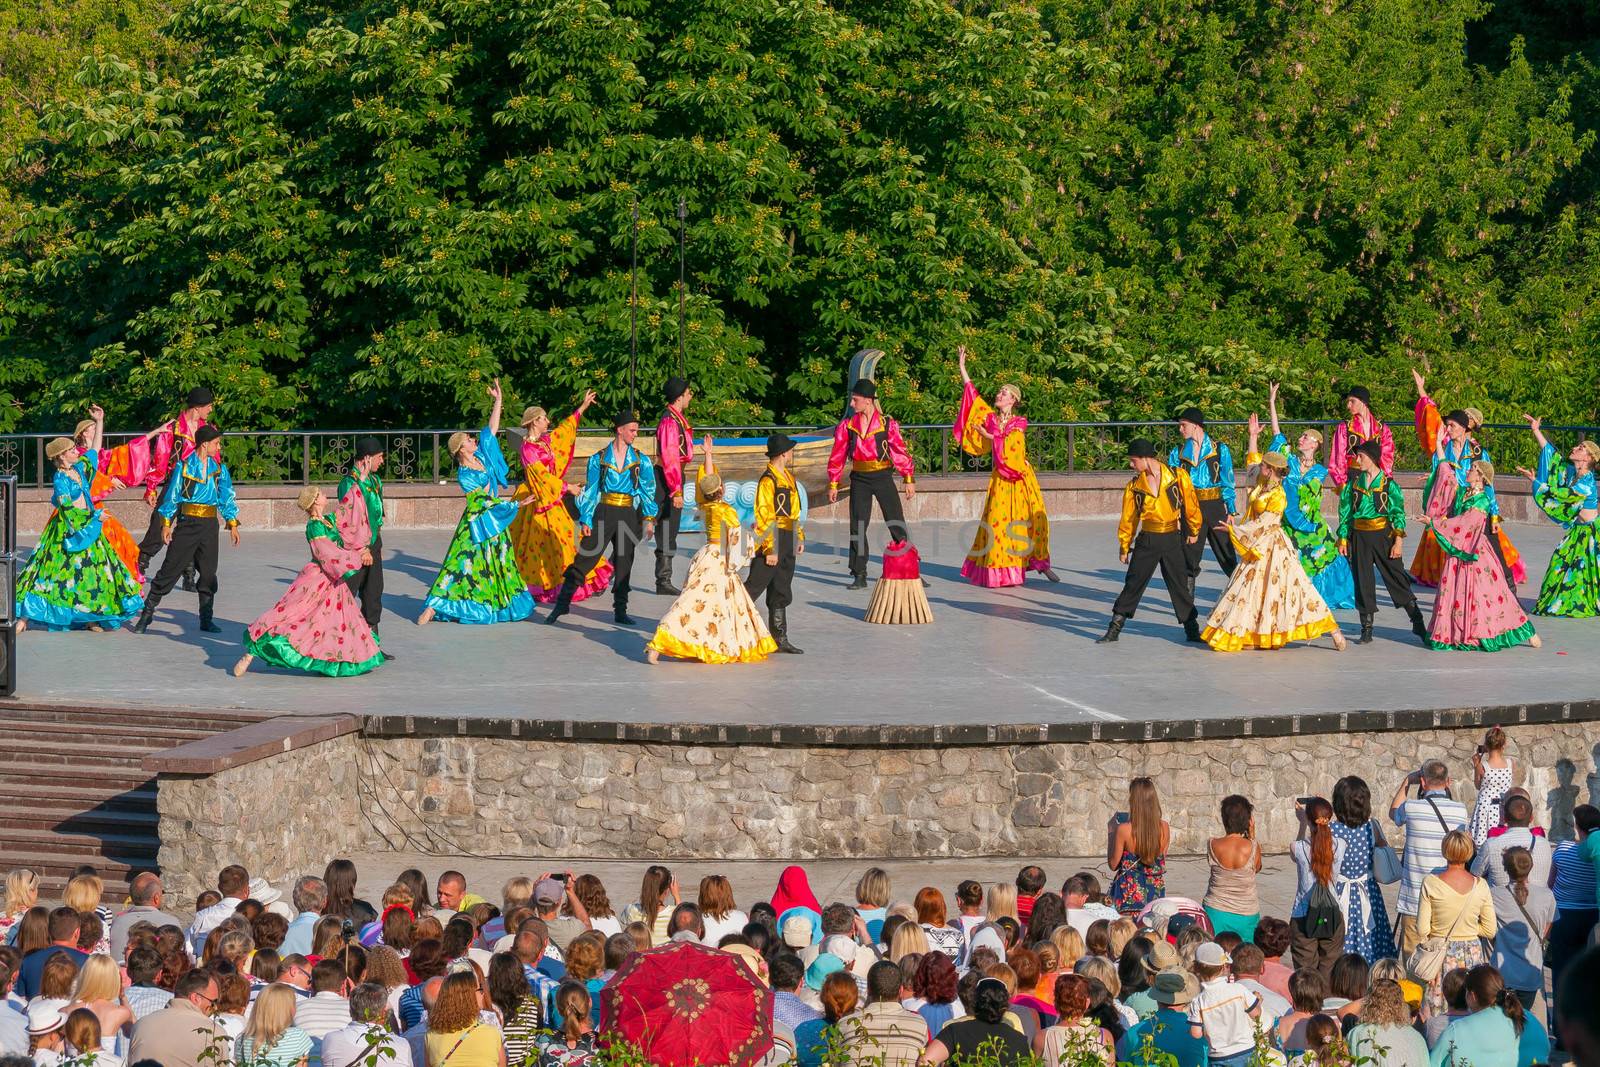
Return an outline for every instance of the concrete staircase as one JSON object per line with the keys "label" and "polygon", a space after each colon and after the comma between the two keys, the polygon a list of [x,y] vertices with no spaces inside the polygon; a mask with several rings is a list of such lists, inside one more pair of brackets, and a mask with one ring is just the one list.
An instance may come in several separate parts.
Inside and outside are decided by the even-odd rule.
{"label": "concrete staircase", "polygon": [[0,878],[16,867],[26,867],[41,877],[40,903],[55,903],[78,865],[93,864],[106,884],[105,899],[114,909],[125,897],[127,880],[141,871],[158,869],[159,837],[155,779],[140,767],[143,756],[231,730],[267,717],[260,714],[170,709],[102,709],[0,701],[0,818]]}

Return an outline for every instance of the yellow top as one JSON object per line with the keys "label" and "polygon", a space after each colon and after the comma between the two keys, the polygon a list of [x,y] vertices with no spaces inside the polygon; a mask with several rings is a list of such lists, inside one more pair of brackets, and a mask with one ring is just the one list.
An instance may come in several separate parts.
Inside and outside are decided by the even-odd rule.
{"label": "yellow top", "polygon": [[[1191,481],[1186,472],[1163,465],[1159,467],[1158,487],[1153,494],[1145,474],[1136,474],[1124,489],[1122,512],[1118,530],[1120,553],[1127,554],[1140,528],[1148,526],[1171,527],[1184,519],[1189,537],[1198,535],[1201,528],[1200,506]],[[1173,503],[1174,494],[1182,499],[1182,510]]]}
{"label": "yellow top", "polygon": [[1428,875],[1422,882],[1417,917],[1419,935],[1424,939],[1432,937],[1447,937],[1456,941],[1472,940],[1478,937],[1493,938],[1497,930],[1497,919],[1487,881],[1477,877],[1470,891],[1461,895],[1437,875]]}
{"label": "yellow top", "polygon": [[1249,491],[1245,518],[1252,519],[1269,512],[1282,516],[1287,506],[1286,494],[1280,482],[1271,486],[1256,486]]}
{"label": "yellow top", "polygon": [[702,515],[708,544],[720,544],[723,528],[738,529],[742,525],[736,510],[724,501],[718,500],[701,504]]}
{"label": "yellow top", "polygon": [[499,1029],[478,1020],[465,1031],[449,1033],[426,1032],[425,1045],[429,1063],[438,1064],[448,1059],[448,1067],[498,1067],[502,1060],[503,1043]]}
{"label": "yellow top", "polygon": [[[804,542],[804,533],[798,522],[799,495],[793,473],[786,468],[781,469],[769,464],[767,470],[771,478],[764,476],[758,481],[753,511],[753,541],[757,555],[773,551],[774,529],[791,530],[795,532],[797,546]],[[789,490],[789,515],[779,515],[777,509],[777,491],[780,486]]]}

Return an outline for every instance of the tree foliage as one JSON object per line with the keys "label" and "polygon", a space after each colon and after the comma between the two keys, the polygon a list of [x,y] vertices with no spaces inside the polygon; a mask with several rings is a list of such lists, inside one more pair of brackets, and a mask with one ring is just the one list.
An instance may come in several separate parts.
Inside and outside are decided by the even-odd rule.
{"label": "tree foliage", "polygon": [[[125,424],[161,417],[190,383],[213,383],[229,425],[451,424],[484,406],[483,380],[501,373],[518,401],[563,406],[592,384],[608,403],[651,405],[682,350],[703,422],[824,421],[840,408],[849,353],[878,346],[886,401],[903,419],[948,419],[959,390],[952,354],[965,342],[979,377],[1020,382],[1032,419],[1163,418],[1183,402],[1235,417],[1262,403],[1267,380],[1285,380],[1290,415],[1328,416],[1343,383],[1364,382],[1395,415],[1417,362],[1449,404],[1476,403],[1496,419],[1533,407],[1555,421],[1595,421],[1599,231],[1593,185],[1592,80],[1581,56],[1528,56],[1515,33],[1467,51],[1488,10],[1479,0],[1373,0],[1354,6],[1315,0],[1048,0],[1038,4],[892,0],[188,0],[147,53],[167,57],[156,70],[102,51],[90,55],[19,158],[12,185],[23,209],[0,259],[0,426],[53,426],[94,396]],[[630,387],[630,232],[638,205],[638,383]],[[677,201],[687,208],[686,330],[678,332]]]}

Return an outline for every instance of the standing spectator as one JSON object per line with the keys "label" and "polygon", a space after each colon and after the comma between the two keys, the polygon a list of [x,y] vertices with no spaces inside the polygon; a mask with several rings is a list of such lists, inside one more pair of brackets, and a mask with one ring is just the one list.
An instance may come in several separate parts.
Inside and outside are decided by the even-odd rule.
{"label": "standing spectator", "polygon": [[[930,1040],[927,1025],[920,1015],[903,1007],[900,1003],[902,972],[896,964],[885,960],[871,966],[867,980],[868,1003],[865,1008],[846,1018],[840,1026],[844,1050],[849,1054],[851,1067],[915,1067]],[[1005,988],[996,982],[1002,996],[1002,1012]]]}
{"label": "standing spectator", "polygon": [[[1105,902],[1098,879],[1094,874],[1084,871],[1075,874],[1067,879],[1063,886],[1062,893],[1066,922],[1082,936],[1087,934],[1088,927],[1098,920],[1116,921],[1119,917],[1117,910]],[[1071,959],[1063,959],[1063,965],[1071,964]]]}
{"label": "standing spectator", "polygon": [[124,1001],[132,1012],[134,1022],[167,1007],[173,996],[172,991],[159,987],[158,980],[162,967],[161,955],[152,947],[144,945],[131,949],[127,955],[126,973],[130,984],[123,992]]}
{"label": "standing spectator", "polygon": [[1569,1053],[1576,1067],[1595,1067],[1600,1064],[1600,1020],[1592,1010],[1594,991],[1600,988],[1600,947],[1590,947],[1573,959],[1565,970],[1556,995],[1556,1022],[1562,1047]]}
{"label": "standing spectator", "polygon": [[881,943],[881,934],[890,898],[890,878],[886,871],[877,867],[871,867],[859,878],[855,891],[857,912],[865,924],[869,938],[875,943]]}
{"label": "standing spectator", "polygon": [[14,938],[14,928],[24,914],[37,904],[38,890],[38,876],[28,868],[16,868],[6,875],[4,905],[0,909],[0,938],[10,944]]}
{"label": "standing spectator", "polygon": [[[506,1067],[505,1049],[499,1029],[481,1020],[478,978],[470,971],[450,973],[445,979],[435,1004],[428,1014],[428,1030],[425,1042],[429,1067],[493,1067]],[[587,1024],[587,1009],[582,1021]]]}
{"label": "standing spectator", "polygon": [[1474,783],[1477,793],[1470,819],[1469,830],[1475,846],[1482,846],[1493,828],[1499,825],[1502,802],[1514,783],[1514,763],[1506,752],[1507,736],[1503,728],[1497,725],[1487,729],[1483,743],[1476,747],[1473,755]]}
{"label": "standing spectator", "polygon": [[1477,849],[1470,870],[1490,883],[1491,888],[1507,884],[1503,857],[1508,849],[1522,848],[1528,851],[1533,864],[1531,880],[1541,886],[1549,886],[1552,863],[1552,849],[1543,832],[1532,827],[1533,805],[1526,796],[1514,793],[1503,800],[1503,827],[1497,827]]}
{"label": "standing spectator", "polygon": [[[1481,964],[1469,970],[1463,987],[1468,1015],[1451,1021],[1430,1053],[1430,1067],[1485,1067],[1502,1064],[1515,1065],[1548,1062],[1547,1040],[1543,1055],[1524,1060],[1522,1048],[1525,1034],[1533,1044],[1543,1028],[1529,1034],[1530,1027],[1536,1025],[1512,992],[1505,988],[1500,975],[1492,966]],[[1463,833],[1469,847],[1471,838]]]}
{"label": "standing spectator", "polygon": [[941,891],[933,887],[924,887],[917,893],[914,903],[919,924],[927,935],[929,950],[941,953],[957,966],[964,965],[966,938],[959,926],[947,925],[946,901]]}
{"label": "standing spectator", "polygon": [[1423,939],[1438,937],[1447,941],[1445,961],[1439,975],[1429,984],[1425,997],[1430,1013],[1443,1011],[1446,1005],[1440,982],[1443,972],[1455,967],[1473,968],[1486,962],[1482,940],[1494,938],[1497,930],[1496,916],[1488,884],[1466,869],[1473,852],[1470,836],[1463,830],[1452,830],[1442,841],[1442,854],[1447,866],[1441,873],[1426,875],[1421,886],[1417,917],[1418,936]]}
{"label": "standing spectator", "polygon": [[157,927],[168,925],[182,926],[181,921],[161,910],[164,903],[164,891],[160,878],[152,872],[144,872],[135,876],[129,885],[130,907],[113,918],[108,931],[110,956],[119,962],[126,958],[127,937],[129,929],[137,922],[148,922]]}
{"label": "standing spectator", "polygon": [[[380,1067],[413,1067],[409,1046],[397,1036],[389,1032],[384,1025],[387,1012],[387,991],[380,985],[368,982],[356,986],[351,992],[349,1000],[350,1020],[345,1026],[329,1033],[322,1040],[321,1067],[364,1067],[375,1054]],[[517,976],[520,981],[520,967]]]}
{"label": "standing spectator", "polygon": [[1156,1012],[1125,1033],[1118,1045],[1118,1059],[1123,1062],[1137,1062],[1136,1057],[1148,1034],[1154,1050],[1173,1057],[1173,1067],[1208,1067],[1208,1043],[1192,1035],[1187,1019],[1187,1008],[1199,991],[1199,982],[1193,974],[1177,970],[1156,973],[1151,988],[1151,995],[1157,1006]]}
{"label": "standing spectator", "polygon": [[1263,951],[1264,964],[1260,981],[1267,988],[1285,999],[1289,999],[1289,980],[1295,969],[1284,964],[1281,959],[1291,948],[1291,926],[1286,921],[1273,917],[1264,917],[1258,925],[1252,942]]}
{"label": "standing spectator", "polygon": [[1114,815],[1110,828],[1111,843],[1108,852],[1108,865],[1113,873],[1111,896],[1113,906],[1123,914],[1139,913],[1150,902],[1165,896],[1165,864],[1170,841],[1170,825],[1163,819],[1158,795],[1152,779],[1138,776],[1131,781],[1129,789],[1129,811]]}
{"label": "standing spectator", "polygon": [[1335,960],[1342,954],[1344,942],[1344,918],[1332,891],[1335,870],[1341,865],[1345,843],[1334,838],[1330,828],[1333,812],[1329,802],[1321,798],[1311,798],[1306,805],[1295,804],[1301,825],[1301,837],[1291,844],[1290,853],[1297,872],[1297,892],[1290,914],[1292,954],[1296,969],[1314,969],[1329,977]]}
{"label": "standing spectator", "polygon": [[1046,874],[1038,865],[1028,865],[1021,869],[1015,879],[1016,896],[1015,903],[1016,918],[1024,927],[1029,922],[1035,900],[1046,884]]}
{"label": "standing spectator", "polygon": [[552,944],[563,954],[574,939],[590,928],[587,915],[575,890],[575,877],[569,869],[560,879],[548,873],[536,881],[533,889],[532,902],[537,917],[545,922]]}
{"label": "standing spectator", "polygon": [[1334,820],[1329,826],[1336,840],[1344,843],[1343,857],[1337,868],[1333,894],[1344,904],[1345,938],[1343,951],[1359,953],[1370,963],[1395,956],[1395,946],[1386,904],[1374,870],[1374,856],[1378,848],[1388,846],[1378,822],[1372,818],[1370,789],[1363,778],[1347,775],[1336,782],[1331,797]]}
{"label": "standing spectator", "polygon": [[297,880],[291,892],[291,901],[297,913],[290,923],[280,950],[283,955],[295,954],[309,955],[313,949],[312,940],[315,927],[327,902],[327,888],[322,879],[311,875],[304,875]]}
{"label": "standing spectator", "polygon": [[1260,1011],[1259,1001],[1251,992],[1228,981],[1227,968],[1231,960],[1221,947],[1212,942],[1204,942],[1197,949],[1192,970],[1200,982],[1200,989],[1189,1005],[1188,1016],[1191,1037],[1206,1039],[1211,1064],[1221,1067],[1244,1067],[1254,1050],[1255,1024]]}
{"label": "standing spectator", "polygon": [[484,898],[468,891],[468,884],[464,875],[459,871],[449,870],[440,875],[436,885],[435,898],[437,902],[435,913],[440,916],[441,921],[445,921],[457,914],[484,902]]}
{"label": "standing spectator", "polygon": [[859,990],[853,977],[844,972],[837,972],[825,978],[820,993],[822,1013],[818,1018],[804,1022],[794,1030],[797,1064],[801,1067],[823,1067],[823,1057],[830,1043],[838,1044],[838,1022],[856,1010],[859,998]]}
{"label": "standing spectator", "polygon": [[200,958],[208,935],[237,911],[238,907],[247,897],[250,879],[245,867],[235,864],[224,867],[218,874],[218,891],[221,897],[216,903],[199,910],[187,931],[191,956],[196,959]]}
{"label": "standing spectator", "polygon": [[[1441,842],[1450,831],[1464,830],[1468,818],[1465,806],[1450,796],[1448,767],[1440,760],[1429,760],[1419,770],[1409,774],[1396,791],[1390,807],[1390,819],[1406,833],[1402,864],[1403,872],[1397,907],[1400,918],[1400,958],[1408,961],[1423,936],[1418,931],[1418,911],[1424,878],[1445,868]],[[1406,793],[1414,785],[1419,795],[1408,799]]]}
{"label": "standing spectator", "polygon": [[312,967],[310,985],[312,996],[298,1000],[293,1017],[293,1024],[311,1039],[315,1054],[320,1052],[322,1039],[328,1034],[347,1025],[352,1017],[349,1003],[343,994],[346,984],[345,964],[338,958],[323,958]]}
{"label": "standing spectator", "polygon": [[1255,878],[1262,868],[1262,857],[1254,836],[1253,807],[1248,799],[1239,795],[1229,795],[1221,802],[1221,819],[1224,836],[1208,841],[1209,883],[1202,903],[1215,935],[1231,930],[1247,941],[1252,937],[1260,914]]}
{"label": "standing spectator", "polygon": [[235,1059],[239,1067],[304,1067],[308,1060],[315,1057],[316,1042],[295,1024],[298,999],[290,988],[275,984],[262,991],[252,1009],[244,1032],[235,1045]]}
{"label": "standing spectator", "polygon": [[993,978],[984,978],[976,984],[971,1020],[949,1025],[927,1046],[922,1062],[929,1064],[942,1063],[953,1058],[960,1062],[976,1062],[981,1052],[996,1067],[1014,1067],[1032,1056],[1032,1049],[1027,1039],[1004,1021],[1009,1000],[1005,984]]}
{"label": "standing spectator", "polygon": [[600,932],[609,938],[622,932],[622,925],[614,912],[603,884],[597,876],[586,873],[577,877],[574,886],[577,898],[582,904],[592,929]]}
{"label": "standing spectator", "polygon": [[715,947],[725,935],[741,933],[749,921],[747,914],[737,908],[731,885],[725,875],[715,874],[703,878],[699,884],[698,906],[705,929],[704,942]]}
{"label": "standing spectator", "polygon": [[[129,1065],[149,1060],[167,1067],[201,1067],[201,1063],[214,1063],[215,1053],[207,1050],[222,1049],[222,1061],[227,1059],[225,1030],[209,1016],[219,992],[216,980],[208,971],[194,970],[186,973],[176,981],[172,1000],[166,1008],[147,1015],[133,1026],[127,1057]],[[293,994],[286,991],[290,1003],[284,1014],[292,1019]],[[262,992],[252,1019],[260,1014],[260,1004],[268,992]]]}
{"label": "standing spectator", "polygon": [[1558,914],[1549,936],[1548,962],[1557,996],[1556,1012],[1559,1019],[1562,976],[1567,967],[1583,950],[1600,918],[1600,894],[1596,882],[1596,866],[1583,857],[1582,846],[1600,827],[1600,808],[1585,804],[1572,809],[1577,840],[1561,842],[1553,848],[1552,886]]}
{"label": "standing spectator", "polygon": [[1513,847],[1501,853],[1503,869],[1509,884],[1491,886],[1491,898],[1498,928],[1493,944],[1493,964],[1500,972],[1507,987],[1515,991],[1525,1008],[1534,1015],[1542,1015],[1545,961],[1543,943],[1554,921],[1557,909],[1554,896],[1545,884],[1529,880],[1535,865],[1527,848]]}
{"label": "standing spectator", "polygon": [[16,989],[17,995],[29,1000],[40,992],[40,982],[45,966],[51,958],[64,954],[71,962],[75,971],[89,956],[77,947],[81,918],[76,910],[62,906],[49,913],[47,930],[49,939],[48,945],[23,954]]}
{"label": "standing spectator", "polygon": [[1355,1057],[1368,1057],[1374,1063],[1381,1063],[1385,1067],[1429,1067],[1429,1050],[1425,1040],[1412,1024],[1411,1013],[1398,982],[1388,979],[1378,979],[1373,982],[1359,1014],[1357,1025],[1350,1031],[1348,1041],[1351,1054]]}
{"label": "standing spectator", "polygon": [[653,944],[664,944],[670,937],[668,926],[671,913],[681,901],[677,880],[665,866],[651,865],[646,870],[642,880],[639,900],[625,908],[621,917],[622,923],[642,922],[650,931]]}

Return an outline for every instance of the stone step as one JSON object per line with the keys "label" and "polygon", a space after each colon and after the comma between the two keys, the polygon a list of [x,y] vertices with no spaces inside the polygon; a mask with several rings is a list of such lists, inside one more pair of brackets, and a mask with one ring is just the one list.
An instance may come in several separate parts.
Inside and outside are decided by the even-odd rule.
{"label": "stone step", "polygon": [[90,856],[95,853],[108,857],[131,861],[146,860],[152,864],[159,849],[159,839],[153,829],[141,832],[65,833],[47,829],[0,828],[0,854],[16,854],[32,850],[41,853],[82,853],[85,857],[77,862],[95,862]]}
{"label": "stone step", "polygon": [[157,798],[156,789],[148,782],[134,788],[121,788],[114,785],[101,785],[91,782],[67,782],[50,779],[31,784],[24,792],[0,797],[0,809],[23,815],[32,810],[41,813],[122,810],[137,810],[154,812]]}
{"label": "stone step", "polygon": [[49,851],[28,848],[24,849],[0,849],[0,868],[8,870],[21,867],[31,870],[43,879],[58,879],[61,888],[81,865],[92,864],[102,879],[108,882],[117,881],[125,884],[133,873],[156,870],[155,856],[106,856],[97,852]]}
{"label": "stone step", "polygon": [[79,805],[69,805],[58,808],[32,808],[28,810],[18,810],[8,805],[0,807],[0,829],[47,831],[69,834],[90,834],[106,831],[112,832],[141,831],[154,834],[159,823],[159,815],[150,803],[146,802],[123,810],[111,809],[105,810]]}
{"label": "stone step", "polygon": [[42,766],[71,767],[127,768],[137,770],[146,754],[171,746],[131,744],[114,741],[102,742],[89,740],[69,741],[59,739],[19,740],[6,736],[5,751],[9,762],[16,766],[26,766],[37,769]]}
{"label": "stone step", "polygon": [[121,789],[138,789],[154,783],[152,776],[137,767],[115,766],[111,767],[95,766],[81,762],[72,764],[40,764],[24,769],[13,763],[0,763],[0,798],[13,798],[24,803],[35,784],[45,780],[65,784],[84,783]]}
{"label": "stone step", "polygon": [[237,712],[206,709],[173,709],[85,708],[66,705],[43,704],[0,700],[0,725],[27,722],[62,723],[77,726],[87,734],[104,726],[150,726],[158,729],[175,728],[215,733],[273,717],[266,713],[242,711]]}
{"label": "stone step", "polygon": [[[92,736],[112,743],[143,746],[146,751],[162,749],[215,735],[217,731],[209,728],[137,723],[98,723],[92,729]],[[7,721],[5,714],[0,714],[0,735],[9,740],[52,741],[80,741],[86,736],[83,723],[62,722],[30,719]]]}

